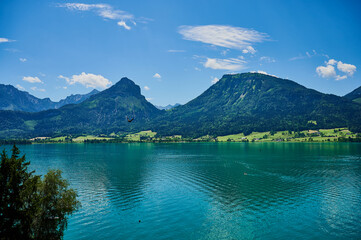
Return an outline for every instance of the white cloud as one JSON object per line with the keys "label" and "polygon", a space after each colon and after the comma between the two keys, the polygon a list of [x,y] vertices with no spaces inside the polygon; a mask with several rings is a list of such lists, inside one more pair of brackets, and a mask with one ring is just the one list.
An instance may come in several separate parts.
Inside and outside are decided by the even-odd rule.
{"label": "white cloud", "polygon": [[291,61],[303,59],[307,58],[306,57],[302,55],[298,55],[300,56],[293,57],[289,59]]}
{"label": "white cloud", "polygon": [[15,53],[20,52],[20,50],[13,48],[4,48],[4,50],[10,52]]}
{"label": "white cloud", "polygon": [[337,69],[345,73],[350,76],[352,76],[356,70],[356,66],[351,64],[343,63],[340,61],[337,64]]}
{"label": "white cloud", "polygon": [[62,75],[57,76],[59,77],[57,78],[67,80],[65,81],[69,83],[70,81],[70,79],[69,78]]}
{"label": "white cloud", "polygon": [[261,70],[256,70],[258,71],[251,71],[251,73],[258,73],[271,76],[275,77],[279,77],[278,76],[270,74],[266,72]]}
{"label": "white cloud", "polygon": [[0,43],[8,42],[12,42],[16,40],[12,40],[7,38],[0,38]]}
{"label": "white cloud", "polygon": [[[350,76],[354,76],[353,75],[356,71],[356,66],[351,64],[343,63],[342,61],[338,61],[334,59],[331,59],[326,62],[325,61],[326,66],[318,66],[316,69],[317,74],[322,77],[325,78],[335,78],[336,81],[346,79]],[[336,70],[334,66],[336,66],[338,70],[339,71],[345,74],[343,75],[337,74]]]}
{"label": "white cloud", "polygon": [[22,62],[26,62],[28,60],[25,58],[20,58],[18,59]]}
{"label": "white cloud", "polygon": [[250,29],[243,28],[230,26],[220,25],[206,25],[202,26],[179,26],[179,32],[185,40],[197,41],[222,47],[241,50],[257,42],[261,42],[267,39],[267,35],[266,34]]}
{"label": "white cloud", "polygon": [[153,100],[153,98],[146,98],[147,101],[149,101]]}
{"label": "white cloud", "polygon": [[342,80],[347,78],[347,75],[342,76],[338,75],[334,78],[338,81],[338,80]]}
{"label": "white cloud", "polygon": [[325,78],[336,77],[336,73],[335,69],[332,65],[329,65],[325,66],[318,66],[316,69],[317,74],[322,77]]}
{"label": "white cloud", "polygon": [[130,30],[131,28],[127,25],[125,21],[129,21],[133,23],[133,25],[136,25],[136,23],[133,15],[124,11],[114,9],[111,5],[107,4],[93,4],[73,3],[67,3],[63,4],[60,4],[57,6],[66,8],[70,10],[77,11],[91,11],[98,15],[99,16],[105,19],[116,20],[121,20],[117,22],[118,25],[125,28],[125,29]]}
{"label": "white cloud", "polygon": [[25,89],[25,88],[18,84],[15,86],[20,90],[24,91]]}
{"label": "white cloud", "polygon": [[305,55],[301,55],[301,53],[299,56],[293,57],[289,59],[291,61],[305,59],[311,58],[317,56],[322,56],[328,58],[329,58],[329,56],[325,54],[322,54],[318,53],[314,50],[310,51],[312,52],[306,52]]}
{"label": "white cloud", "polygon": [[132,28],[130,27],[123,21],[119,21],[117,24],[122,27],[123,27],[127,30],[130,30]]}
{"label": "white cloud", "polygon": [[203,63],[204,67],[214,69],[230,70],[232,71],[241,70],[246,68],[245,64],[247,62],[239,58],[220,59],[214,58],[207,58],[207,60],[204,64]]}
{"label": "white cloud", "polygon": [[143,17],[137,17],[137,22],[140,23],[147,23],[151,21],[154,21],[154,19]]}
{"label": "white cloud", "polygon": [[148,91],[151,89],[147,86],[144,86],[144,88],[147,92]]}
{"label": "white cloud", "polygon": [[251,46],[247,46],[246,48],[241,51],[245,54],[249,53],[252,54],[253,54],[257,51]]}
{"label": "white cloud", "polygon": [[23,79],[21,80],[26,81],[30,83],[44,83],[37,77],[33,77],[29,76],[27,77],[23,77]]}
{"label": "white cloud", "polygon": [[334,65],[338,62],[336,60],[332,59],[330,59],[327,63],[327,65]]}
{"label": "white cloud", "polygon": [[161,76],[159,73],[155,73],[153,76],[153,78],[157,78],[160,79],[161,77]]}
{"label": "white cloud", "polygon": [[83,85],[87,88],[102,88],[102,89],[106,88],[110,85],[112,84],[109,80],[100,75],[97,75],[89,73],[82,72],[81,74],[77,75],[72,75],[72,77],[71,78],[63,76],[64,75],[59,75],[58,78],[66,80],[67,83],[71,85],[78,83]]}
{"label": "white cloud", "polygon": [[262,56],[261,58],[260,56],[260,61],[263,61],[269,63],[273,63],[277,61],[273,58],[266,56]]}
{"label": "white cloud", "polygon": [[177,50],[171,49],[166,52],[175,53],[185,52],[185,50]]}
{"label": "white cloud", "polygon": [[193,68],[197,71],[201,71],[201,69],[197,67]]}
{"label": "white cloud", "polygon": [[88,11],[92,9],[96,9],[105,7],[105,5],[103,4],[92,4],[74,3],[67,3],[65,4],[61,4],[58,6],[62,7],[66,7],[71,10],[86,11]]}
{"label": "white cloud", "polygon": [[120,20],[129,19],[133,19],[134,17],[133,15],[121,10],[115,10],[111,5],[107,4],[93,4],[73,3],[67,3],[63,4],[59,4],[59,7],[64,7],[70,9],[68,10],[85,11],[94,11],[100,16],[104,18],[109,19],[116,20],[116,19]]}
{"label": "white cloud", "polygon": [[108,4],[107,7],[103,8],[99,11],[99,15],[104,18],[106,18],[114,20],[120,20],[118,19],[125,20],[130,20],[134,18],[135,17],[131,14],[127,13],[124,11],[117,10],[113,10]]}
{"label": "white cloud", "polygon": [[43,89],[40,89],[36,87],[31,87],[30,89],[34,91],[39,91],[44,92],[47,90]]}
{"label": "white cloud", "polygon": [[260,70],[256,71],[251,71],[251,72],[264,74],[267,75],[268,75],[268,73],[264,71]]}
{"label": "white cloud", "polygon": [[227,54],[230,50],[228,49],[224,49],[226,50],[222,50],[221,53],[222,56],[226,56]]}
{"label": "white cloud", "polygon": [[219,80],[219,78],[215,77],[214,78],[212,77],[210,78],[213,78],[211,82],[213,84],[217,83]]}

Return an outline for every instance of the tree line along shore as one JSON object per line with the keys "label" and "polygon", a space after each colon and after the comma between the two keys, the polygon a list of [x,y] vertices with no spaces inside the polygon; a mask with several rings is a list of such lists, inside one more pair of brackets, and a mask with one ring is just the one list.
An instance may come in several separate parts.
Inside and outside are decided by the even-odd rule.
{"label": "tree line along shore", "polygon": [[109,135],[81,135],[65,136],[43,137],[37,137],[29,139],[14,139],[0,140],[0,145],[15,144],[30,144],[53,143],[122,143],[145,142],[149,143],[176,142],[361,142],[361,133],[354,133],[345,128],[334,128],[332,129],[306,130],[304,131],[278,131],[256,132],[246,135],[242,133],[223,136],[217,136],[207,135],[195,138],[185,138],[180,135],[164,136],[159,136],[157,133],[150,130],[129,134],[117,134],[113,133]]}

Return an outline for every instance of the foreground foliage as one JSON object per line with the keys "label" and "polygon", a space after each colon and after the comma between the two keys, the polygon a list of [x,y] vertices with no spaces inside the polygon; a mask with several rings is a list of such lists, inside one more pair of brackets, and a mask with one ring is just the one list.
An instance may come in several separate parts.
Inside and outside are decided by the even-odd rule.
{"label": "foreground foliage", "polygon": [[5,150],[1,153],[0,174],[0,239],[61,239],[64,231],[67,225],[67,216],[73,213],[80,205],[76,198],[76,193],[73,189],[69,189],[69,184],[66,180],[62,178],[60,170],[50,170],[42,179],[39,175],[35,175],[33,171],[28,170],[30,162],[25,160],[25,155],[19,158],[20,150],[14,145],[12,149],[11,157],[8,157]]}

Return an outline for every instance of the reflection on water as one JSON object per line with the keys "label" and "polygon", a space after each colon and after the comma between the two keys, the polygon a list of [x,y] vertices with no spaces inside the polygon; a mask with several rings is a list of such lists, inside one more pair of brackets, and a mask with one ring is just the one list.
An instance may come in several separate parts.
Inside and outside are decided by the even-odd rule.
{"label": "reflection on water", "polygon": [[332,143],[184,143],[182,144],[52,144],[21,146],[20,148],[31,162],[31,166],[40,174],[44,174],[50,168],[60,168],[78,192],[83,207],[71,217],[64,239],[313,239],[358,239],[361,234],[361,144]]}

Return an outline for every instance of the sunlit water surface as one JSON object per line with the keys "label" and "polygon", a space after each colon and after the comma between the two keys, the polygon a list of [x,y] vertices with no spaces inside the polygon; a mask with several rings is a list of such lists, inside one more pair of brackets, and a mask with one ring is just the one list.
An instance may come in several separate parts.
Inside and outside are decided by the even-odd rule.
{"label": "sunlit water surface", "polygon": [[361,144],[334,143],[208,143],[156,144],[138,144],[51,144],[19,146],[21,150],[31,162],[31,167],[39,174],[43,174],[52,168],[62,169],[64,176],[77,191],[82,205],[81,209],[70,217],[68,228],[65,233],[65,239],[246,239],[361,239]]}

